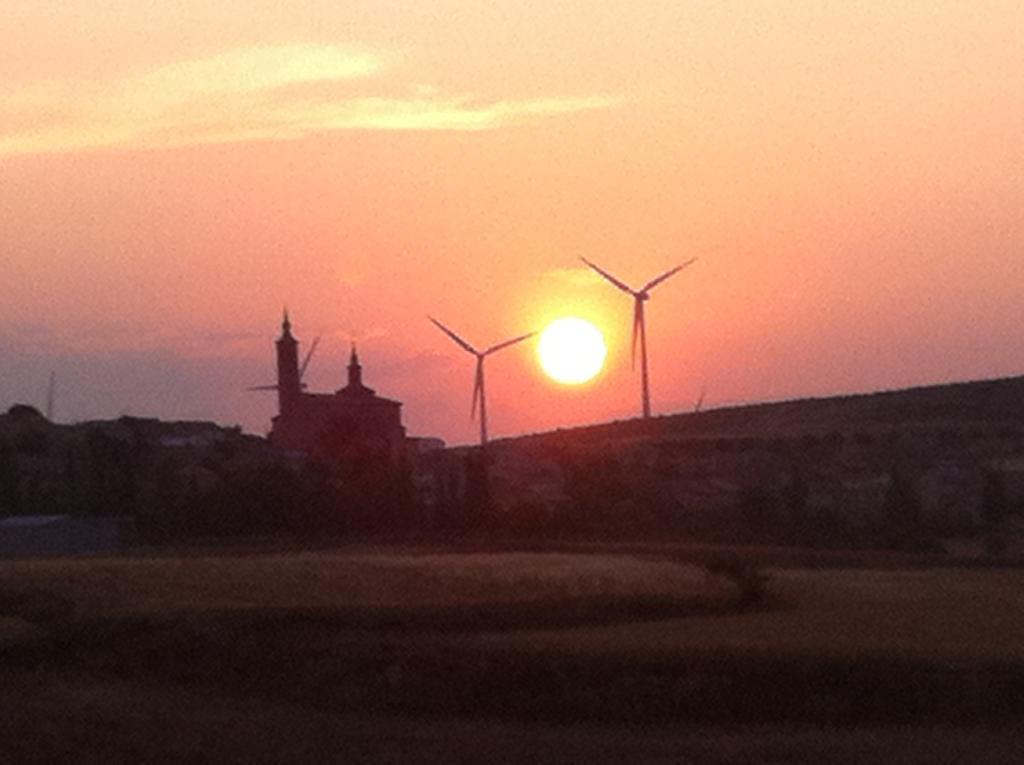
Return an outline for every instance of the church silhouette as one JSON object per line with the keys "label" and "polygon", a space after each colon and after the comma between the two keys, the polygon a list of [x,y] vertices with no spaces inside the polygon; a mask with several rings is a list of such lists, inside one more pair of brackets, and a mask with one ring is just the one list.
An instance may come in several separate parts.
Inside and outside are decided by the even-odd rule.
{"label": "church silhouette", "polygon": [[301,378],[298,356],[299,341],[293,336],[289,317],[285,311],[281,336],[276,342],[279,413],[273,418],[269,438],[272,444],[284,450],[301,452],[308,455],[336,459],[355,459],[374,458],[397,462],[404,456],[406,436],[401,420],[401,402],[381,397],[363,383],[361,366],[354,343],[350,356],[347,385],[332,393],[307,393]]}

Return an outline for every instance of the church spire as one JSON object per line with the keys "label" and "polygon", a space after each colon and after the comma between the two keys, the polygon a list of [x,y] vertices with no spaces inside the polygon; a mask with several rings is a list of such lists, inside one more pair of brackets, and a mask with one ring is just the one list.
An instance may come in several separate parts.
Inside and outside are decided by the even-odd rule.
{"label": "church spire", "polygon": [[348,370],[348,383],[350,388],[363,388],[361,374],[362,368],[358,358],[355,342],[353,342]]}
{"label": "church spire", "polygon": [[283,310],[282,331],[282,335],[287,336],[291,334],[291,324],[289,316],[287,307],[285,306]]}

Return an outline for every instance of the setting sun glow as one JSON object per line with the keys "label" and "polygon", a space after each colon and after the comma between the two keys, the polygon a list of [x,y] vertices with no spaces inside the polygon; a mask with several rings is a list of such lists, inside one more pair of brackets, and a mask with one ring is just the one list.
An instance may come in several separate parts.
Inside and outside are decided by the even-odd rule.
{"label": "setting sun glow", "polygon": [[538,350],[541,365],[546,374],[558,382],[571,385],[584,383],[592,379],[602,368],[607,352],[604,338],[596,326],[581,318],[569,317],[555,320],[544,329],[541,335]]}

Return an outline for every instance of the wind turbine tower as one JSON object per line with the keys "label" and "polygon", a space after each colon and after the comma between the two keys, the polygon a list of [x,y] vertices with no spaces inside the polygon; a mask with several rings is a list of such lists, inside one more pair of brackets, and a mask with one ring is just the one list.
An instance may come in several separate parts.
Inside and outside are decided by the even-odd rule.
{"label": "wind turbine tower", "polygon": [[693,263],[697,258],[691,259],[649,281],[638,290],[633,289],[592,262],[581,257],[584,263],[616,287],[634,297],[634,309],[632,339],[632,361],[635,369],[637,345],[639,341],[641,359],[642,405],[642,415],[645,419],[651,416],[644,304],[650,297],[650,290]]}
{"label": "wind turbine tower", "polygon": [[479,351],[433,317],[428,317],[439,329],[447,335],[459,346],[476,357],[476,367],[471,409],[471,419],[475,418],[478,407],[480,415],[480,439],[481,447],[486,446],[488,440],[484,369],[484,361],[486,357],[498,351],[533,337],[537,332],[532,332],[491,346],[483,351]]}

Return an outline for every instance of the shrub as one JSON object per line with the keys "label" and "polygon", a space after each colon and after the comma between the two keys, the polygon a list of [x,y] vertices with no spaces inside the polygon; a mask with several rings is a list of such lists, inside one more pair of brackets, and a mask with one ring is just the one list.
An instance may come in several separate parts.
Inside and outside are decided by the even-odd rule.
{"label": "shrub", "polygon": [[884,533],[885,540],[889,546],[898,549],[924,549],[929,547],[929,540],[924,538],[924,531],[921,524],[922,509],[920,497],[912,480],[902,469],[894,468],[890,474],[890,480],[883,504],[883,515],[885,524]]}
{"label": "shrub", "polygon": [[1002,473],[998,471],[990,471],[985,474],[982,492],[981,513],[985,526],[994,527],[1001,525],[1009,514],[1010,504],[1005,479]]}
{"label": "shrub", "polygon": [[734,556],[710,560],[705,566],[709,575],[722,577],[728,580],[739,590],[741,603],[745,605],[751,605],[763,602],[767,594],[767,587],[770,577],[756,567],[753,563]]}
{"label": "shrub", "polygon": [[741,489],[737,501],[737,507],[740,521],[743,531],[760,540],[766,537],[773,537],[777,535],[779,528],[779,500],[775,492],[763,485],[748,484]]}

